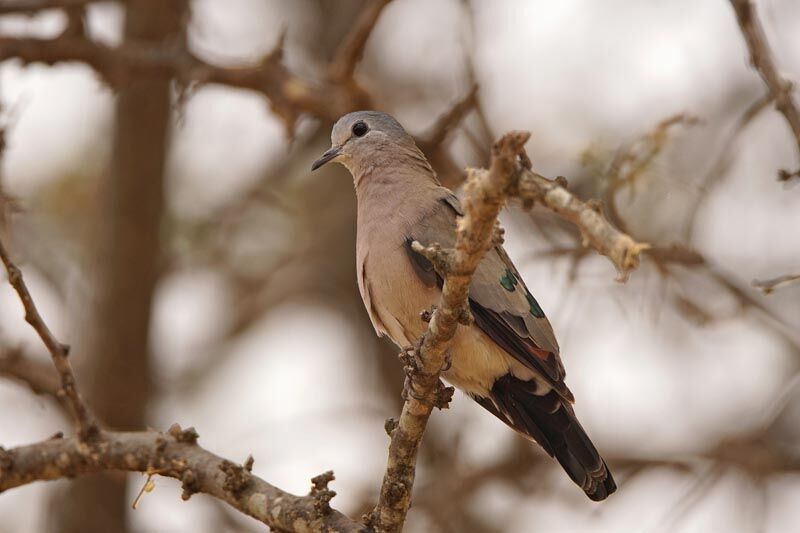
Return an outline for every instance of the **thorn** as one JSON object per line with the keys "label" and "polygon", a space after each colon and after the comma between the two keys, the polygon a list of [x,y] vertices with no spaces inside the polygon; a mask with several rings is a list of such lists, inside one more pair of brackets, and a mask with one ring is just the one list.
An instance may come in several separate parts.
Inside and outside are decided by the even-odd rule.
{"label": "thorn", "polygon": [[181,476],[182,488],[181,500],[185,501],[189,500],[193,494],[199,492],[199,484],[194,472],[190,469],[186,469]]}
{"label": "thorn", "polygon": [[243,467],[224,459],[218,468],[225,474],[223,489],[236,497],[238,497],[245,488],[249,485],[251,476]]}
{"label": "thorn", "polygon": [[168,433],[170,435],[178,442],[182,442],[190,444],[196,444],[199,436],[196,430],[192,427],[182,430],[179,424],[175,423],[169,428]]}
{"label": "thorn", "polygon": [[244,469],[248,472],[252,472],[252,471],[254,464],[254,458],[251,453],[247,458],[243,465]]}
{"label": "thorn", "polygon": [[384,429],[386,433],[390,437],[392,437],[394,432],[400,424],[396,419],[392,418],[385,419]]}
{"label": "thorn", "polygon": [[437,308],[437,307],[434,303],[429,310],[423,310],[420,314],[420,319],[426,323],[429,323],[432,319],[435,312]]}
{"label": "thorn", "polygon": [[310,494],[315,500],[315,510],[321,515],[328,515],[331,511],[330,502],[336,494],[336,492],[328,488],[328,484],[335,479],[333,471],[327,471],[311,479],[312,485]]}
{"label": "thorn", "polygon": [[435,395],[434,406],[440,410],[447,409],[453,397],[454,391],[454,387],[450,386],[445,386],[440,379],[437,384],[437,387]]}

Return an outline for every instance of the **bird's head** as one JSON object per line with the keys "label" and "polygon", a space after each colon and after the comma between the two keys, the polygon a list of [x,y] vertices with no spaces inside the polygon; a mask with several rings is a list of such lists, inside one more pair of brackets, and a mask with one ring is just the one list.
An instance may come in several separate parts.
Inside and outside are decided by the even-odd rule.
{"label": "bird's head", "polygon": [[373,165],[395,153],[410,150],[418,151],[413,139],[403,128],[398,121],[388,114],[376,111],[358,111],[342,116],[333,127],[331,137],[331,148],[312,164],[312,171],[332,161],[343,164],[355,176],[369,165]]}

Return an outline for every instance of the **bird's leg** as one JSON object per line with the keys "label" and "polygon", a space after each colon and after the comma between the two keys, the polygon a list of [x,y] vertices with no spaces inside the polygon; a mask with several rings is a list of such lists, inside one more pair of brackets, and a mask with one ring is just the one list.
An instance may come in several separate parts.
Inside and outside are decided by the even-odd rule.
{"label": "bird's leg", "polygon": [[[404,401],[412,398],[420,402],[435,406],[440,409],[444,409],[448,407],[454,392],[454,388],[446,386],[439,378],[435,391],[431,394],[427,395],[418,394],[414,389],[415,379],[419,374],[420,365],[418,360],[421,343],[421,339],[414,346],[406,347],[399,355],[400,360],[404,365],[404,371],[406,375],[402,395]],[[446,353],[445,362],[442,371],[449,369],[452,363],[452,357],[449,351]]]}

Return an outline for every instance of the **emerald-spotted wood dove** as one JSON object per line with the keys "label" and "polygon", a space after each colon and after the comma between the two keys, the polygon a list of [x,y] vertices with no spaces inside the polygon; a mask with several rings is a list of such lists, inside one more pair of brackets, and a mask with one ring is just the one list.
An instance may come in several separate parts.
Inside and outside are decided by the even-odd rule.
{"label": "emerald-spotted wood dove", "polygon": [[[405,348],[416,342],[428,327],[419,314],[439,301],[442,281],[428,260],[411,249],[412,241],[451,247],[455,241],[456,218],[462,213],[457,197],[440,183],[426,158],[400,124],[387,113],[362,111],[345,115],[336,122],[331,134],[332,146],[311,166],[313,171],[331,160],[343,164],[352,173],[357,197],[357,281],[367,311],[378,335],[387,335],[398,345]],[[535,298],[531,294],[500,244],[487,252],[475,273],[469,289],[469,304],[475,323],[458,329],[450,349],[450,366],[443,373],[443,377],[520,434],[535,441],[557,459],[569,476],[593,500],[603,500],[617,489],[605,463],[576,418],[572,406],[574,398],[564,381],[565,373],[552,327]]]}

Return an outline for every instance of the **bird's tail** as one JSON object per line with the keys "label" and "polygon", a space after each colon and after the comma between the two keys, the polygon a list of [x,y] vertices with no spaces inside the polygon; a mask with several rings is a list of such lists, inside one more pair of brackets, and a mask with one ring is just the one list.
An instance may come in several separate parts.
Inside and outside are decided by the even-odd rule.
{"label": "bird's tail", "polygon": [[475,398],[480,404],[518,432],[540,444],[550,455],[555,457],[572,480],[594,501],[602,501],[616,490],[616,485],[606,464],[578,421],[570,404],[553,391],[541,396],[534,394],[535,384],[518,379],[509,374],[496,381],[488,398]]}

